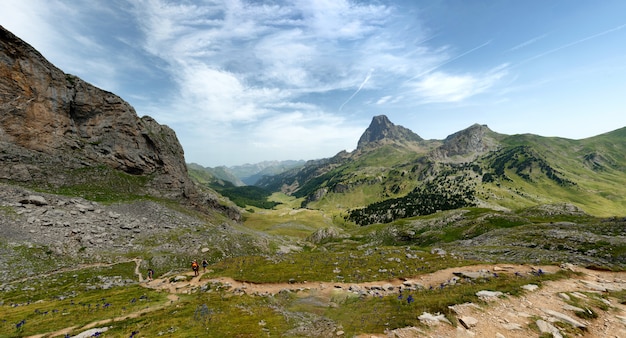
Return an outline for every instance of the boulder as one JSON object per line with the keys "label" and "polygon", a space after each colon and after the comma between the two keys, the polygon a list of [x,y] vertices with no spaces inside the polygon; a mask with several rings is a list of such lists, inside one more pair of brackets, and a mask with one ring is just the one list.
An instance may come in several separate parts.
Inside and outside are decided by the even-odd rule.
{"label": "boulder", "polygon": [[563,337],[559,330],[551,324],[543,320],[538,320],[537,319],[536,324],[542,334],[551,334],[553,338],[563,338]]}
{"label": "boulder", "polygon": [[567,323],[577,328],[584,329],[586,329],[586,325],[569,316],[559,312],[548,309],[542,309],[542,311],[551,316],[556,320],[562,322]]}
{"label": "boulder", "polygon": [[479,271],[475,272],[454,272],[453,274],[461,278],[468,278],[472,279],[487,278],[493,277],[493,274],[487,271]]}
{"label": "boulder", "polygon": [[540,287],[538,285],[532,284],[526,284],[528,285],[523,285],[521,288],[527,291],[531,291],[531,292],[536,290]]}
{"label": "boulder", "polygon": [[478,324],[478,320],[476,318],[468,316],[464,316],[459,318],[458,319],[459,323],[464,327],[467,329],[469,329],[476,326]]}
{"label": "boulder", "polygon": [[481,290],[483,291],[478,291],[476,294],[476,296],[482,299],[487,300],[492,299],[503,296],[503,293],[499,291],[495,291]]}
{"label": "boulder", "polygon": [[423,323],[430,326],[435,325],[437,325],[442,322],[452,325],[452,323],[442,314],[438,314],[434,315],[426,312],[422,312],[424,313],[417,318]]}
{"label": "boulder", "polygon": [[39,206],[49,205],[47,201],[44,197],[36,195],[30,195],[20,200],[20,203],[25,204],[31,204]]}

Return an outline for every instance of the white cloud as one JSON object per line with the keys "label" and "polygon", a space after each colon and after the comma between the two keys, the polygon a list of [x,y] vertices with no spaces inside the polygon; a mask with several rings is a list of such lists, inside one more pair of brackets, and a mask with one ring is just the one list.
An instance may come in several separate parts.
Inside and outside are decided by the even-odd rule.
{"label": "white cloud", "polygon": [[[262,149],[282,149],[283,157],[309,158],[323,149],[355,142],[367,124],[352,127],[359,114],[373,114],[370,109],[416,101],[439,102],[457,102],[488,90],[507,72],[505,68],[481,74],[477,73],[457,74],[438,70],[443,66],[490,44],[486,42],[456,56],[450,56],[451,46],[433,47],[418,18],[408,16],[390,3],[339,0],[255,1],[237,0],[191,1],[145,0],[105,2],[72,2],[67,0],[9,2],[13,12],[28,14],[14,16],[13,24],[30,31],[30,36],[46,47],[40,51],[64,61],[57,66],[108,90],[137,99],[139,114],[148,114],[176,129],[188,155],[196,160],[205,154],[222,157],[222,163],[228,163],[227,156],[238,151],[260,156]],[[173,84],[172,90],[160,89],[158,97],[140,89],[131,90],[131,94],[117,91],[127,78],[138,74],[159,80]],[[103,35],[99,27],[108,27]],[[116,32],[115,25],[125,25]],[[6,20],[0,12],[0,22]],[[234,144],[224,144],[230,138]]]}
{"label": "white cloud", "polygon": [[390,101],[390,100],[394,97],[389,95],[388,96],[384,96],[377,100],[375,104],[378,105],[382,105]]}
{"label": "white cloud", "polygon": [[502,65],[484,74],[465,74],[457,75],[439,71],[431,73],[425,76],[417,82],[411,84],[415,93],[421,97],[424,102],[457,102],[486,91],[494,85],[507,74],[507,69],[508,65]]}

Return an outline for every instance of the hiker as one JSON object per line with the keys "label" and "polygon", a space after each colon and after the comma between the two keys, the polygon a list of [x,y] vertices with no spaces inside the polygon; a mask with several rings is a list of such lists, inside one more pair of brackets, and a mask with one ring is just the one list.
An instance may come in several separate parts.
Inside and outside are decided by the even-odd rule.
{"label": "hiker", "polygon": [[192,269],[194,272],[194,276],[198,276],[199,274],[199,266],[196,260],[193,260],[191,265]]}
{"label": "hiker", "polygon": [[147,277],[149,281],[153,280],[154,271],[152,269],[148,269],[148,272]]}
{"label": "hiker", "polygon": [[206,272],[206,269],[208,265],[208,262],[205,258],[202,262],[203,272]]}

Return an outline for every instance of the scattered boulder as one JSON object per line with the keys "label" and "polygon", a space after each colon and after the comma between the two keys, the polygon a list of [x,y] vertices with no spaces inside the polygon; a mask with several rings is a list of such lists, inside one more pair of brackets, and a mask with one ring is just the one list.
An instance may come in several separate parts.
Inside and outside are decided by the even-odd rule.
{"label": "scattered boulder", "polygon": [[430,326],[437,325],[442,322],[452,325],[452,323],[442,314],[437,314],[435,315],[425,312],[417,318],[423,323]]}
{"label": "scattered boulder", "polygon": [[459,323],[464,327],[467,329],[469,329],[476,326],[478,324],[478,320],[476,318],[468,316],[464,316],[459,318],[458,319]]}
{"label": "scattered boulder", "polygon": [[493,277],[493,274],[488,271],[481,271],[473,272],[467,271],[469,272],[454,272],[453,274],[461,278],[477,279],[482,278],[488,278]]}
{"label": "scattered boulder", "polygon": [[25,204],[32,204],[38,206],[43,206],[48,205],[47,201],[44,197],[36,195],[30,195],[20,200],[20,203]]}
{"label": "scattered boulder", "polygon": [[551,316],[556,320],[562,322],[567,323],[577,328],[584,329],[586,329],[586,325],[576,320],[569,316],[559,312],[548,309],[542,309],[542,311]]}
{"label": "scattered boulder", "polygon": [[95,328],[84,331],[75,336],[72,337],[76,338],[83,338],[94,337],[98,336],[104,332],[108,331],[109,327],[103,327],[99,328]]}
{"label": "scattered boulder", "polygon": [[536,324],[542,334],[547,333],[547,334],[551,334],[553,338],[563,338],[563,337],[560,332],[556,327],[549,323],[543,320],[538,320],[537,319]]}
{"label": "scattered boulder", "polygon": [[476,295],[478,297],[481,299],[486,300],[492,300],[499,297],[503,296],[503,293],[499,291],[493,291],[483,290],[477,292]]}
{"label": "scattered boulder", "polygon": [[443,249],[439,248],[434,248],[432,249],[431,250],[431,254],[436,254],[440,256],[444,256],[448,253]]}
{"label": "scattered boulder", "polygon": [[531,292],[536,290],[540,287],[538,285],[532,284],[526,284],[528,285],[523,285],[521,288],[527,291],[531,291]]}

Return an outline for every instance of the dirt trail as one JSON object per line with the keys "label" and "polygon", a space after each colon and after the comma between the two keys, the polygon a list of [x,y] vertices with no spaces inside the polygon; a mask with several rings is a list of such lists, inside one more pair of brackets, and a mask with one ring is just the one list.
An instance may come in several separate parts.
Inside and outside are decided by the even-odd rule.
{"label": "dirt trail", "polygon": [[134,272],[136,276],[137,274],[138,280],[140,283],[144,281],[142,273],[140,271],[140,267],[142,260],[143,259],[137,258],[133,259],[133,260],[136,264],[136,266]]}
{"label": "dirt trail", "polygon": [[[297,291],[316,290],[324,293],[340,289],[346,290],[351,287],[356,287],[364,289],[389,284],[396,289],[406,283],[418,283],[427,288],[431,286],[436,287],[454,277],[453,273],[487,271],[503,274],[512,274],[516,273],[525,274],[540,270],[553,273],[561,269],[556,266],[503,265],[498,266],[490,265],[474,265],[462,267],[444,269],[429,274],[421,275],[412,278],[358,283],[326,282],[282,283],[264,283],[260,284],[238,281],[228,277],[220,277],[208,279],[202,279],[202,274],[187,281],[175,282],[170,282],[172,275],[159,278],[142,284],[146,287],[155,289],[166,290],[171,293],[188,293],[195,289],[207,284],[219,283],[230,286],[232,292],[244,293],[253,295],[262,294],[276,294],[283,290]],[[188,277],[193,275],[192,271],[178,275]]]}
{"label": "dirt trail", "polygon": [[[360,335],[359,338],[382,337],[410,338],[415,337],[496,337],[517,338],[537,336],[537,333],[529,328],[529,324],[538,318],[546,317],[545,310],[551,310],[565,313],[563,299],[557,294],[565,292],[597,292],[603,288],[626,289],[626,272],[616,272],[596,271],[570,266],[569,269],[582,273],[580,276],[563,280],[546,282],[540,290],[529,292],[521,297],[512,297],[500,298],[486,306],[458,305],[454,307],[459,317],[468,316],[478,319],[478,323],[467,330],[460,325],[439,324],[427,330],[412,328],[394,330],[385,335],[375,334]],[[142,286],[158,290],[164,290],[169,293],[167,302],[116,318],[94,322],[80,328],[72,327],[50,333],[34,336],[30,338],[57,337],[76,331],[82,331],[139,316],[143,314],[170,306],[179,300],[178,294],[190,293],[194,290],[208,284],[222,284],[230,292],[239,294],[260,295],[276,294],[284,290],[313,293],[317,295],[330,297],[334,292],[349,292],[349,288],[376,289],[384,285],[391,286],[396,290],[406,283],[418,283],[426,288],[431,286],[436,287],[451,280],[455,273],[487,272],[501,274],[526,274],[540,270],[551,274],[562,268],[555,266],[504,265],[477,265],[445,269],[412,278],[360,283],[319,282],[297,283],[268,283],[260,284],[237,281],[228,277],[202,279],[202,274],[194,278],[192,271],[181,274],[164,276],[151,280],[143,280],[139,268],[142,260],[135,259],[137,266],[135,271]],[[626,306],[612,299],[611,305],[614,309],[609,312],[599,311],[600,318],[584,321],[587,326],[584,337],[626,337]]]}
{"label": "dirt trail", "polygon": [[[602,295],[608,290],[626,290],[626,272],[596,271],[578,267],[569,266],[568,268],[582,274],[576,277],[561,280],[544,282],[539,290],[525,292],[524,296],[498,298],[488,301],[486,305],[460,304],[452,307],[458,318],[472,318],[477,321],[467,329],[459,323],[455,326],[447,324],[434,324],[426,329],[412,327],[394,330],[386,334],[361,334],[356,338],[379,338],[388,337],[401,338],[424,337],[453,338],[476,337],[488,337],[523,338],[539,336],[536,329],[531,329],[539,318],[557,327],[555,313],[563,314],[583,324],[586,328],[566,336],[609,338],[626,338],[626,306],[615,299],[607,299],[610,309],[606,311],[595,309],[598,315],[596,319],[582,319],[576,316],[565,300],[566,296],[574,299],[580,296],[583,302],[592,298],[584,295],[590,293]],[[555,334],[553,337],[562,337]]]}

